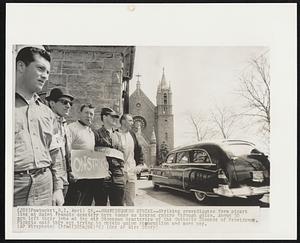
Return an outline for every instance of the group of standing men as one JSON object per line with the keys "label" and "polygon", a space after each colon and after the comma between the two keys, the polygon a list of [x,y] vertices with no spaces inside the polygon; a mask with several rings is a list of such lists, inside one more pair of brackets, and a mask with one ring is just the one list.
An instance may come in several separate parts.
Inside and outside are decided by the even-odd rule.
{"label": "group of standing men", "polygon": [[[108,202],[112,206],[134,206],[136,174],[141,171],[144,160],[143,151],[135,135],[131,130],[133,120],[130,114],[123,114],[120,119],[116,112],[109,108],[101,108],[101,119],[103,126],[97,130],[91,129],[95,108],[90,104],[82,104],[77,121],[70,124],[65,123],[73,103],[74,97],[58,87],[51,90],[44,103],[37,94],[41,90],[49,77],[51,57],[49,52],[42,46],[34,47],[23,47],[18,53],[16,59],[15,123],[14,178],[14,206],[71,205],[91,206],[94,201],[96,206],[106,206]],[[106,156],[109,174],[106,178],[92,179],[75,179],[72,170],[71,150],[96,150],[105,148],[112,150],[117,150],[123,154],[122,159],[108,154]],[[117,129],[117,122],[120,121],[121,127]]]}

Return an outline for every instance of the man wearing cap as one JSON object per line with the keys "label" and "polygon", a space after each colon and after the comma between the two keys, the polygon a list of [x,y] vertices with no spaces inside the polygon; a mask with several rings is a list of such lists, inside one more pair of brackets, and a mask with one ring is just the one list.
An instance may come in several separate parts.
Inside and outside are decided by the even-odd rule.
{"label": "man wearing cap", "polygon": [[14,167],[14,206],[39,206],[62,205],[64,200],[61,188],[59,188],[61,169],[52,163],[52,157],[57,153],[57,149],[50,150],[53,136],[53,123],[55,119],[51,110],[45,105],[41,101],[37,94],[43,87],[49,76],[51,59],[50,55],[43,46],[37,47],[30,47],[28,46],[21,49],[18,53],[16,59],[16,82],[15,105]]}
{"label": "man wearing cap", "polygon": [[103,179],[103,186],[100,186],[96,189],[98,190],[97,195],[98,205],[104,206],[107,205],[107,201],[108,197],[111,206],[124,206],[124,188],[125,184],[124,175],[123,168],[124,170],[124,159],[115,156],[114,153],[115,151],[116,153],[122,151],[121,142],[118,135],[115,131],[117,119],[119,118],[118,114],[110,108],[103,108],[101,111],[101,119],[103,123],[103,126],[95,132],[95,150],[106,148],[108,152],[106,156],[109,166],[110,177]]}
{"label": "man wearing cap", "polygon": [[70,137],[67,126],[66,120],[65,118],[69,116],[69,112],[72,105],[73,97],[65,92],[60,88],[55,88],[51,90],[50,95],[45,98],[48,102],[49,106],[53,112],[55,117],[54,124],[54,134],[51,145],[51,148],[57,148],[59,151],[53,159],[55,160],[56,167],[60,167],[61,176],[62,180],[59,181],[59,187],[63,190],[63,194],[65,198],[68,188],[68,175],[71,171],[71,154]]}
{"label": "man wearing cap", "polygon": [[[79,116],[79,120],[68,125],[71,141],[70,139],[71,146],[73,150],[94,150],[95,144],[95,138],[94,133],[91,128],[92,122],[94,117],[95,107],[88,103],[89,104],[83,104],[80,108]],[[68,192],[65,199],[65,205],[73,206],[82,204],[83,205],[91,205],[94,195],[90,190],[94,189],[93,188],[93,180],[87,179],[81,179],[76,181],[72,176],[72,173],[69,173],[69,185]]]}

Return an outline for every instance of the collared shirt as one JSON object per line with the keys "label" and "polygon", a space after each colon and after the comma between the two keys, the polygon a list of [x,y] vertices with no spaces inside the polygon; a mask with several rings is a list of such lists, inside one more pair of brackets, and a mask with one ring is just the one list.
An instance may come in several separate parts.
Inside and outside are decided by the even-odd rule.
{"label": "collared shirt", "polygon": [[136,179],[136,175],[135,171],[136,163],[134,157],[134,141],[132,135],[131,136],[130,132],[122,132],[122,131],[118,134],[120,135],[121,143],[123,148],[124,154],[124,163],[125,161],[124,168],[125,173],[126,171],[127,180],[130,181],[135,181]]}
{"label": "collared shirt", "polygon": [[84,125],[78,121],[68,124],[68,128],[70,133],[70,141],[72,149],[77,150],[94,150],[95,144],[95,137],[94,133],[90,127],[85,125]]}
{"label": "collared shirt", "polygon": [[14,166],[14,171],[20,171],[51,166],[53,177],[53,186],[54,190],[58,189],[62,189],[63,182],[61,176],[63,170],[53,162],[53,158],[57,153],[57,148],[53,147],[51,152],[50,147],[53,140],[55,118],[51,109],[42,103],[38,95],[34,94],[31,100],[27,101],[21,94],[17,93],[15,95],[15,133]]}
{"label": "collared shirt", "polygon": [[26,101],[24,97],[17,93],[16,92],[15,101],[15,145],[14,154],[14,171],[20,171],[51,166],[51,159],[49,150],[52,139],[53,127],[53,122],[54,118],[51,110],[41,102],[38,96],[34,95],[30,101]]}

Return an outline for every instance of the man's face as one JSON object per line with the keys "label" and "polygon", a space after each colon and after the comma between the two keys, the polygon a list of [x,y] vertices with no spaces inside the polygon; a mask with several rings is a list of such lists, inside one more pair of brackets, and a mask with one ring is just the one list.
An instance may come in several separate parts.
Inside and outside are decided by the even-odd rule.
{"label": "man's face", "polygon": [[80,121],[84,123],[85,125],[90,126],[92,123],[94,116],[94,109],[88,107],[84,107],[82,111],[80,113]]}
{"label": "man's face", "polygon": [[50,64],[46,59],[41,56],[37,54],[34,55],[35,61],[32,62],[27,66],[22,62],[18,64],[19,69],[22,73],[22,80],[24,87],[25,87],[31,92],[37,92],[41,91],[46,81],[48,80],[50,71]]}
{"label": "man's face", "polygon": [[131,115],[126,115],[124,120],[122,122],[124,127],[125,125],[126,129],[131,130],[131,129],[133,125],[134,124],[133,119]]}
{"label": "man's face", "polygon": [[117,126],[117,120],[119,119],[110,115],[106,115],[105,117],[104,115],[104,119],[103,122],[104,120],[104,125],[112,128],[116,128]]}
{"label": "man's face", "polygon": [[66,97],[61,97],[57,102],[51,101],[50,102],[52,110],[60,116],[65,117],[67,117],[69,114],[70,109],[72,105],[72,102],[70,98]]}

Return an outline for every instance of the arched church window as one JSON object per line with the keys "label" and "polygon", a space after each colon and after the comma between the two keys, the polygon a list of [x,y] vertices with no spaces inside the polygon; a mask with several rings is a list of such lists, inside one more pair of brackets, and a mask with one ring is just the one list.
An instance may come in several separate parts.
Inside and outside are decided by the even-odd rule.
{"label": "arched church window", "polygon": [[140,116],[135,116],[134,118],[133,116],[134,126],[134,130],[136,130],[140,125],[141,130],[145,129],[147,125],[145,118]]}
{"label": "arched church window", "polygon": [[165,133],[165,140],[168,140],[168,133]]}
{"label": "arched church window", "polygon": [[167,103],[167,94],[165,92],[163,98],[164,96],[164,105],[168,104]]}

